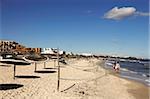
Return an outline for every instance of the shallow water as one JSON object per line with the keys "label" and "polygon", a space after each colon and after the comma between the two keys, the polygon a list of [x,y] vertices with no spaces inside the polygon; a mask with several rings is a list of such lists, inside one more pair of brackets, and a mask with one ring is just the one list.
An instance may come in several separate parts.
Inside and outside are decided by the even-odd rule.
{"label": "shallow water", "polygon": [[[150,81],[149,66],[149,62],[138,62],[120,61],[119,63],[121,68],[120,71],[120,76],[124,78],[130,79],[143,83],[148,86],[150,86]],[[112,66],[114,62],[114,61],[107,60],[105,63],[105,68],[108,69],[113,69]]]}

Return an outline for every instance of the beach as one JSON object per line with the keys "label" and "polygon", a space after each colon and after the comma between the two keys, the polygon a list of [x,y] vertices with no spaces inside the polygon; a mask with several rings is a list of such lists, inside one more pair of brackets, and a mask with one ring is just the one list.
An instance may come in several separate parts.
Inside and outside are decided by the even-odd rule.
{"label": "beach", "polygon": [[[0,86],[1,84],[0,97],[2,99],[149,99],[149,87],[137,82],[121,78],[117,76],[115,76],[115,73],[110,72],[99,65],[103,65],[103,60],[93,58],[89,59],[86,59],[82,58],[80,59],[68,59],[66,65],[61,63],[60,64],[60,85],[59,90],[57,90],[58,72],[58,68],[55,64],[53,60],[46,62],[46,65],[44,69],[44,63],[42,62],[38,63],[37,66],[37,70],[38,71],[34,72],[35,64],[33,63],[30,65],[25,66],[21,65],[18,65],[16,69],[16,77],[17,78],[13,79],[13,65],[4,64],[0,63]],[[7,88],[3,88],[1,87],[5,87],[4,84],[7,84]]]}

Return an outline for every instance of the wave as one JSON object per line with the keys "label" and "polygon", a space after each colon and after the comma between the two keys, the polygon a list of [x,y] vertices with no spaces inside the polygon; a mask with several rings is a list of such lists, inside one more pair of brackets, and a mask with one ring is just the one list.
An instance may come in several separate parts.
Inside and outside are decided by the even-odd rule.
{"label": "wave", "polygon": [[121,68],[120,70],[125,71],[129,71],[129,70],[125,68]]}
{"label": "wave", "polygon": [[148,74],[142,74],[142,76],[146,77],[150,77],[150,75]]}
{"label": "wave", "polygon": [[150,83],[150,79],[146,79],[145,81]]}
{"label": "wave", "polygon": [[147,75],[146,74],[142,74],[142,76],[146,77]]}
{"label": "wave", "polygon": [[112,66],[114,64],[110,63],[104,63],[107,65],[111,65]]}
{"label": "wave", "polygon": [[129,72],[134,74],[138,74],[138,72],[133,71],[129,71]]}
{"label": "wave", "polygon": [[134,80],[143,81],[143,79],[137,78],[131,76],[127,76],[123,75],[121,77],[130,79]]}

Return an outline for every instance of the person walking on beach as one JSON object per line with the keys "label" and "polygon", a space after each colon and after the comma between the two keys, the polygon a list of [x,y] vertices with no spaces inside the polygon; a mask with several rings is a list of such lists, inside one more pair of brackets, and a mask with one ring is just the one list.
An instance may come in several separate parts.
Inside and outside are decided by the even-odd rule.
{"label": "person walking on beach", "polygon": [[119,72],[120,68],[120,66],[119,62],[115,62],[113,66],[114,70],[117,72]]}

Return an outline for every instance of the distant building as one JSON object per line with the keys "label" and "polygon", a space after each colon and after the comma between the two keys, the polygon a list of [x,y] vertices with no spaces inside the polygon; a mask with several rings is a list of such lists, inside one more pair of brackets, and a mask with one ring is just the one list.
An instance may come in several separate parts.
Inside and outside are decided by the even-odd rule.
{"label": "distant building", "polygon": [[18,43],[14,41],[4,40],[0,40],[0,52],[3,53],[13,53],[14,51],[17,47],[18,46],[20,45]]}
{"label": "distant building", "polygon": [[[51,48],[42,48],[41,53],[41,54],[45,54],[56,55],[57,53],[57,49]],[[65,52],[60,50],[59,51],[59,55],[63,55]]]}
{"label": "distant building", "polygon": [[24,51],[28,52],[33,53],[31,52],[39,54],[41,53],[41,48],[26,48],[26,50]]}
{"label": "distant building", "polygon": [[31,52],[39,54],[41,53],[41,48],[27,48],[24,46],[14,41],[8,40],[0,40],[0,53],[13,54],[11,53],[20,54],[26,54]]}
{"label": "distant building", "polygon": [[93,54],[89,53],[83,53],[80,55],[87,56],[93,56]]}

